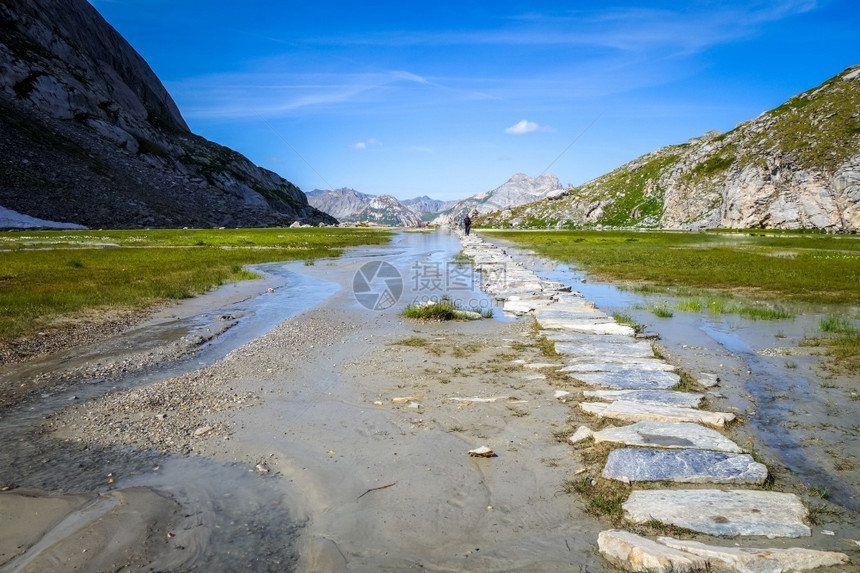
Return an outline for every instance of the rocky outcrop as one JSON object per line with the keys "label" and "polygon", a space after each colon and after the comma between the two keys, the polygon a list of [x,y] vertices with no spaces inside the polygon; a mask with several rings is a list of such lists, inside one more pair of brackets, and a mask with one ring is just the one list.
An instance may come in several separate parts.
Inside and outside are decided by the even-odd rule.
{"label": "rocky outcrop", "polygon": [[369,204],[374,196],[362,193],[350,188],[340,188],[333,190],[324,190],[316,189],[306,194],[309,204],[318,209],[338,219],[343,219],[352,215],[360,211]]}
{"label": "rocky outcrop", "polygon": [[666,147],[641,157],[560,197],[555,194],[545,200],[484,217],[478,224],[521,227],[627,227],[685,229],[734,228],[817,229],[833,232],[857,232],[860,228],[860,67],[855,66],[813,89],[793,97],[784,104],[738,126],[728,133],[711,132],[683,144]]}
{"label": "rocky outcrop", "polygon": [[42,220],[96,227],[263,226],[288,224],[294,221],[337,223],[335,219],[310,207],[302,191],[278,175],[257,166],[238,153],[191,133],[173,100],[144,60],[85,0],[0,0],[0,206]]}
{"label": "rocky outcrop", "polygon": [[457,202],[434,219],[433,224],[443,224],[457,221],[467,214],[484,214],[500,210],[504,210],[531,202],[542,200],[552,194],[555,198],[563,188],[557,177],[549,174],[531,177],[521,173],[517,173],[506,182],[494,190],[481,193]]}

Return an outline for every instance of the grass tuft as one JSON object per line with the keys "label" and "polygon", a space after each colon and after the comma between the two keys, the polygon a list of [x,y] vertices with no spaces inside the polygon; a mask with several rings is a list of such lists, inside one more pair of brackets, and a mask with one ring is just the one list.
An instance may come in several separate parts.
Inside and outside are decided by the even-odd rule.
{"label": "grass tuft", "polygon": [[439,301],[429,301],[425,303],[407,306],[402,313],[403,317],[421,320],[441,321],[460,320],[471,320],[477,318],[492,318],[493,314],[493,308],[482,309],[478,308],[464,309],[454,302],[447,296],[443,296]]}

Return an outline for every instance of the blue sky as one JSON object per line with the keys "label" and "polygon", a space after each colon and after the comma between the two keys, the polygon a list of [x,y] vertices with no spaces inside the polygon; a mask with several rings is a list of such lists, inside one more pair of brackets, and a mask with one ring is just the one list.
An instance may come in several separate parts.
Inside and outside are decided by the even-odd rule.
{"label": "blue sky", "polygon": [[449,1],[417,2],[323,2],[191,0],[90,0],[100,13],[132,44],[164,82],[194,132],[236,150],[308,191],[315,188],[350,187],[369,194],[388,193],[402,199],[423,195],[450,200],[493,189],[519,171],[535,177],[545,171],[557,175],[563,184],[581,184],[661,146],[683,142],[713,129],[725,131],[860,62],[860,11],[855,0],[830,0],[638,2]]}

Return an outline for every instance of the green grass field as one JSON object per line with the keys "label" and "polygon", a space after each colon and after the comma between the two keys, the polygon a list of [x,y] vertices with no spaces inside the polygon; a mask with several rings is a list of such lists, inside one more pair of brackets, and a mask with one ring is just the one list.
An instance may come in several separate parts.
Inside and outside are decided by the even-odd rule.
{"label": "green grass field", "polygon": [[[485,234],[509,240],[555,260],[573,265],[597,277],[646,294],[659,293],[681,298],[675,309],[690,312],[733,313],[755,319],[780,319],[793,317],[790,307],[802,304],[836,308],[855,321],[860,303],[860,236],[765,231],[673,232],[597,231],[503,231],[481,230]],[[831,356],[848,369],[860,368],[860,331],[847,322],[839,330],[822,329],[823,337],[815,340],[828,347]],[[672,309],[665,308],[662,315],[669,316]],[[767,302],[750,305],[750,300]]]}
{"label": "green grass field", "polygon": [[675,287],[683,297],[683,289],[710,289],[740,293],[762,298],[823,304],[839,304],[860,305],[860,237],[851,235],[798,234],[763,232],[711,233],[608,231],[502,231],[482,230],[483,233],[512,241],[553,259],[575,265],[589,273],[604,279],[635,285],[656,285],[660,287]]}
{"label": "green grass field", "polygon": [[266,262],[304,260],[338,256],[346,246],[387,243],[391,234],[385,231],[364,229],[315,228],[307,229],[175,230],[0,232],[0,341],[7,341],[55,327],[59,322],[83,314],[112,309],[143,309],[168,300],[191,297],[227,282],[256,277],[242,269],[246,265]]}

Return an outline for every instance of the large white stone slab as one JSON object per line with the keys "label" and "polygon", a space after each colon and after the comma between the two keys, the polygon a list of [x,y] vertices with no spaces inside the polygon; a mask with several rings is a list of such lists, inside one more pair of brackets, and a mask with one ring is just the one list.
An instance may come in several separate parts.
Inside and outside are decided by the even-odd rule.
{"label": "large white stone slab", "polygon": [[680,422],[660,422],[640,421],[628,426],[607,428],[593,433],[594,443],[605,442],[620,443],[630,445],[656,447],[671,449],[682,448],[690,448],[714,450],[728,452],[741,453],[742,449],[734,442],[730,440],[717,431],[700,425],[696,423]]}
{"label": "large white stone slab", "polygon": [[588,390],[583,392],[585,397],[608,401],[620,400],[644,404],[679,407],[698,407],[705,396],[700,394],[667,390]]}
{"label": "large white stone slab", "polygon": [[552,302],[548,297],[542,296],[515,296],[508,297],[503,306],[503,311],[518,314],[525,314],[534,311],[534,310],[548,305]]}
{"label": "large white stone slab", "polygon": [[671,548],[706,558],[712,566],[721,565],[739,573],[777,573],[806,571],[821,567],[845,565],[850,561],[847,555],[842,553],[822,551],[796,547],[787,549],[775,548],[721,547],[690,540],[680,540],[669,537],[658,537],[657,542]]}
{"label": "large white stone slab", "polygon": [[584,334],[631,336],[636,333],[631,327],[618,324],[610,319],[603,321],[573,320],[559,319],[538,319],[538,322],[541,327],[547,329],[561,329]]}
{"label": "large white stone slab", "polygon": [[798,497],[793,494],[767,491],[739,490],[724,491],[709,489],[688,490],[634,490],[622,506],[625,518],[635,523],[644,523],[654,520],[712,535],[735,536],[797,537],[810,535],[810,529],[803,522],[808,513]]}
{"label": "large white stone slab", "polygon": [[564,355],[577,356],[591,356],[598,357],[602,359],[612,356],[619,356],[639,358],[654,358],[653,348],[648,342],[631,342],[625,344],[596,342],[588,344],[581,344],[573,342],[555,342],[554,346],[557,353]]}
{"label": "large white stone slab", "polygon": [[621,530],[608,530],[601,532],[598,536],[598,547],[602,556],[613,565],[625,571],[657,573],[686,573],[700,571],[706,571],[708,565],[706,560],[691,554],[676,550],[670,547],[629,532]]}
{"label": "large white stone slab", "polygon": [[635,338],[628,336],[606,335],[598,335],[568,332],[557,330],[540,330],[539,334],[546,337],[549,340],[560,342],[570,342],[582,344],[603,343],[628,343],[635,342]]}
{"label": "large white stone slab", "polygon": [[570,365],[581,364],[594,363],[598,361],[609,364],[626,365],[637,367],[642,364],[647,365],[659,360],[655,358],[645,358],[617,355],[609,356],[575,356],[565,357],[566,362]]}
{"label": "large white stone slab", "polygon": [[677,374],[670,372],[636,369],[634,365],[627,369],[620,369],[614,372],[568,373],[568,376],[590,385],[616,389],[666,390],[675,386],[680,382],[680,378]]}
{"label": "large white stone slab", "polygon": [[611,451],[601,475],[605,478],[629,483],[639,481],[670,481],[678,483],[753,484],[762,484],[768,475],[768,470],[764,465],[755,461],[751,455],[694,449],[677,449],[673,450],[659,449],[624,448]]}
{"label": "large white stone slab", "polygon": [[[598,362],[599,357],[594,357],[593,361],[581,362],[570,364],[559,370],[561,372],[616,372],[630,370],[631,364],[615,362]],[[644,359],[635,363],[635,368],[641,370],[672,372],[675,371],[675,367],[660,360],[656,359]]]}
{"label": "large white stone slab", "polygon": [[735,420],[735,415],[731,413],[706,411],[689,408],[683,408],[659,406],[622,401],[617,401],[609,404],[594,402],[583,402],[578,405],[584,411],[603,417],[637,422],[642,421],[667,422],[692,422],[705,424],[717,428],[723,428],[726,423]]}

